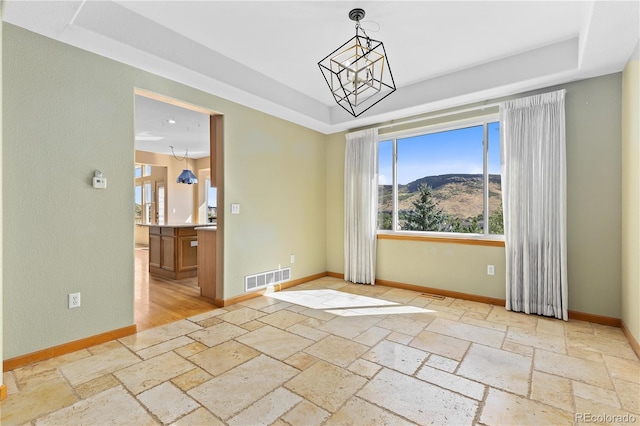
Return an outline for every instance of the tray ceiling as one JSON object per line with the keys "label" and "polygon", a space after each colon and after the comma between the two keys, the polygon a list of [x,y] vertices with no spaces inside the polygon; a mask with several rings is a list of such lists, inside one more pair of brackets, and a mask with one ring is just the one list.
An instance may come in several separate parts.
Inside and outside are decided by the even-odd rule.
{"label": "tray ceiling", "polygon": [[[9,0],[4,3],[4,21],[151,72],[325,133],[329,133],[585,78],[622,71],[640,37],[640,3],[635,1],[363,1],[68,1],[38,2]],[[362,23],[369,36],[384,42],[398,90],[356,120],[335,104],[317,65],[318,61],[354,35],[354,24],[346,16],[353,7],[365,8],[367,14]]]}

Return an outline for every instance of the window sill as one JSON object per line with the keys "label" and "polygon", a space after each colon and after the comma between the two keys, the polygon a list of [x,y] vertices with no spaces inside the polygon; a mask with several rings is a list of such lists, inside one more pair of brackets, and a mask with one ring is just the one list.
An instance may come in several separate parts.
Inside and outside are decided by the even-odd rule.
{"label": "window sill", "polygon": [[405,232],[401,233],[397,232],[386,232],[382,231],[377,233],[377,239],[401,240],[410,241],[435,242],[440,243],[447,243],[496,247],[504,247],[505,243],[502,236],[476,236],[472,237],[468,236],[452,236],[439,234],[433,235],[426,235],[419,233],[413,233]]}

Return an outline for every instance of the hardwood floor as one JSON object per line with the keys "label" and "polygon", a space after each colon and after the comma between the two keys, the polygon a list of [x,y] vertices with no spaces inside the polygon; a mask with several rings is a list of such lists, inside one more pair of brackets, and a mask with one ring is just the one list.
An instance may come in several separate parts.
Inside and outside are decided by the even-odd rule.
{"label": "hardwood floor", "polygon": [[208,311],[217,307],[207,299],[200,296],[200,292],[197,282],[197,277],[175,280],[150,276],[148,269],[148,249],[135,248],[135,322],[139,331],[176,321]]}

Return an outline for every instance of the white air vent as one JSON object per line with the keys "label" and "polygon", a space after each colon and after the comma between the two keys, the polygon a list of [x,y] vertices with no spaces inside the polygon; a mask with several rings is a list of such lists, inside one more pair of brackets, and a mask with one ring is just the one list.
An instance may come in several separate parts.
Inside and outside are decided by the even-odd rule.
{"label": "white air vent", "polygon": [[245,278],[245,291],[251,291],[290,280],[291,276],[291,268],[285,268],[247,276]]}

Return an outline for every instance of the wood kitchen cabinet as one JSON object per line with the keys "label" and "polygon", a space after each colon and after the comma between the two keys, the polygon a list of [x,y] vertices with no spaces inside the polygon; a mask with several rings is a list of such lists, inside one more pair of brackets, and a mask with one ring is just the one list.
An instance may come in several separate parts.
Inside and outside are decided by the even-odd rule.
{"label": "wood kitchen cabinet", "polygon": [[178,280],[197,276],[197,236],[194,225],[153,225],[149,227],[149,273],[155,275]]}

